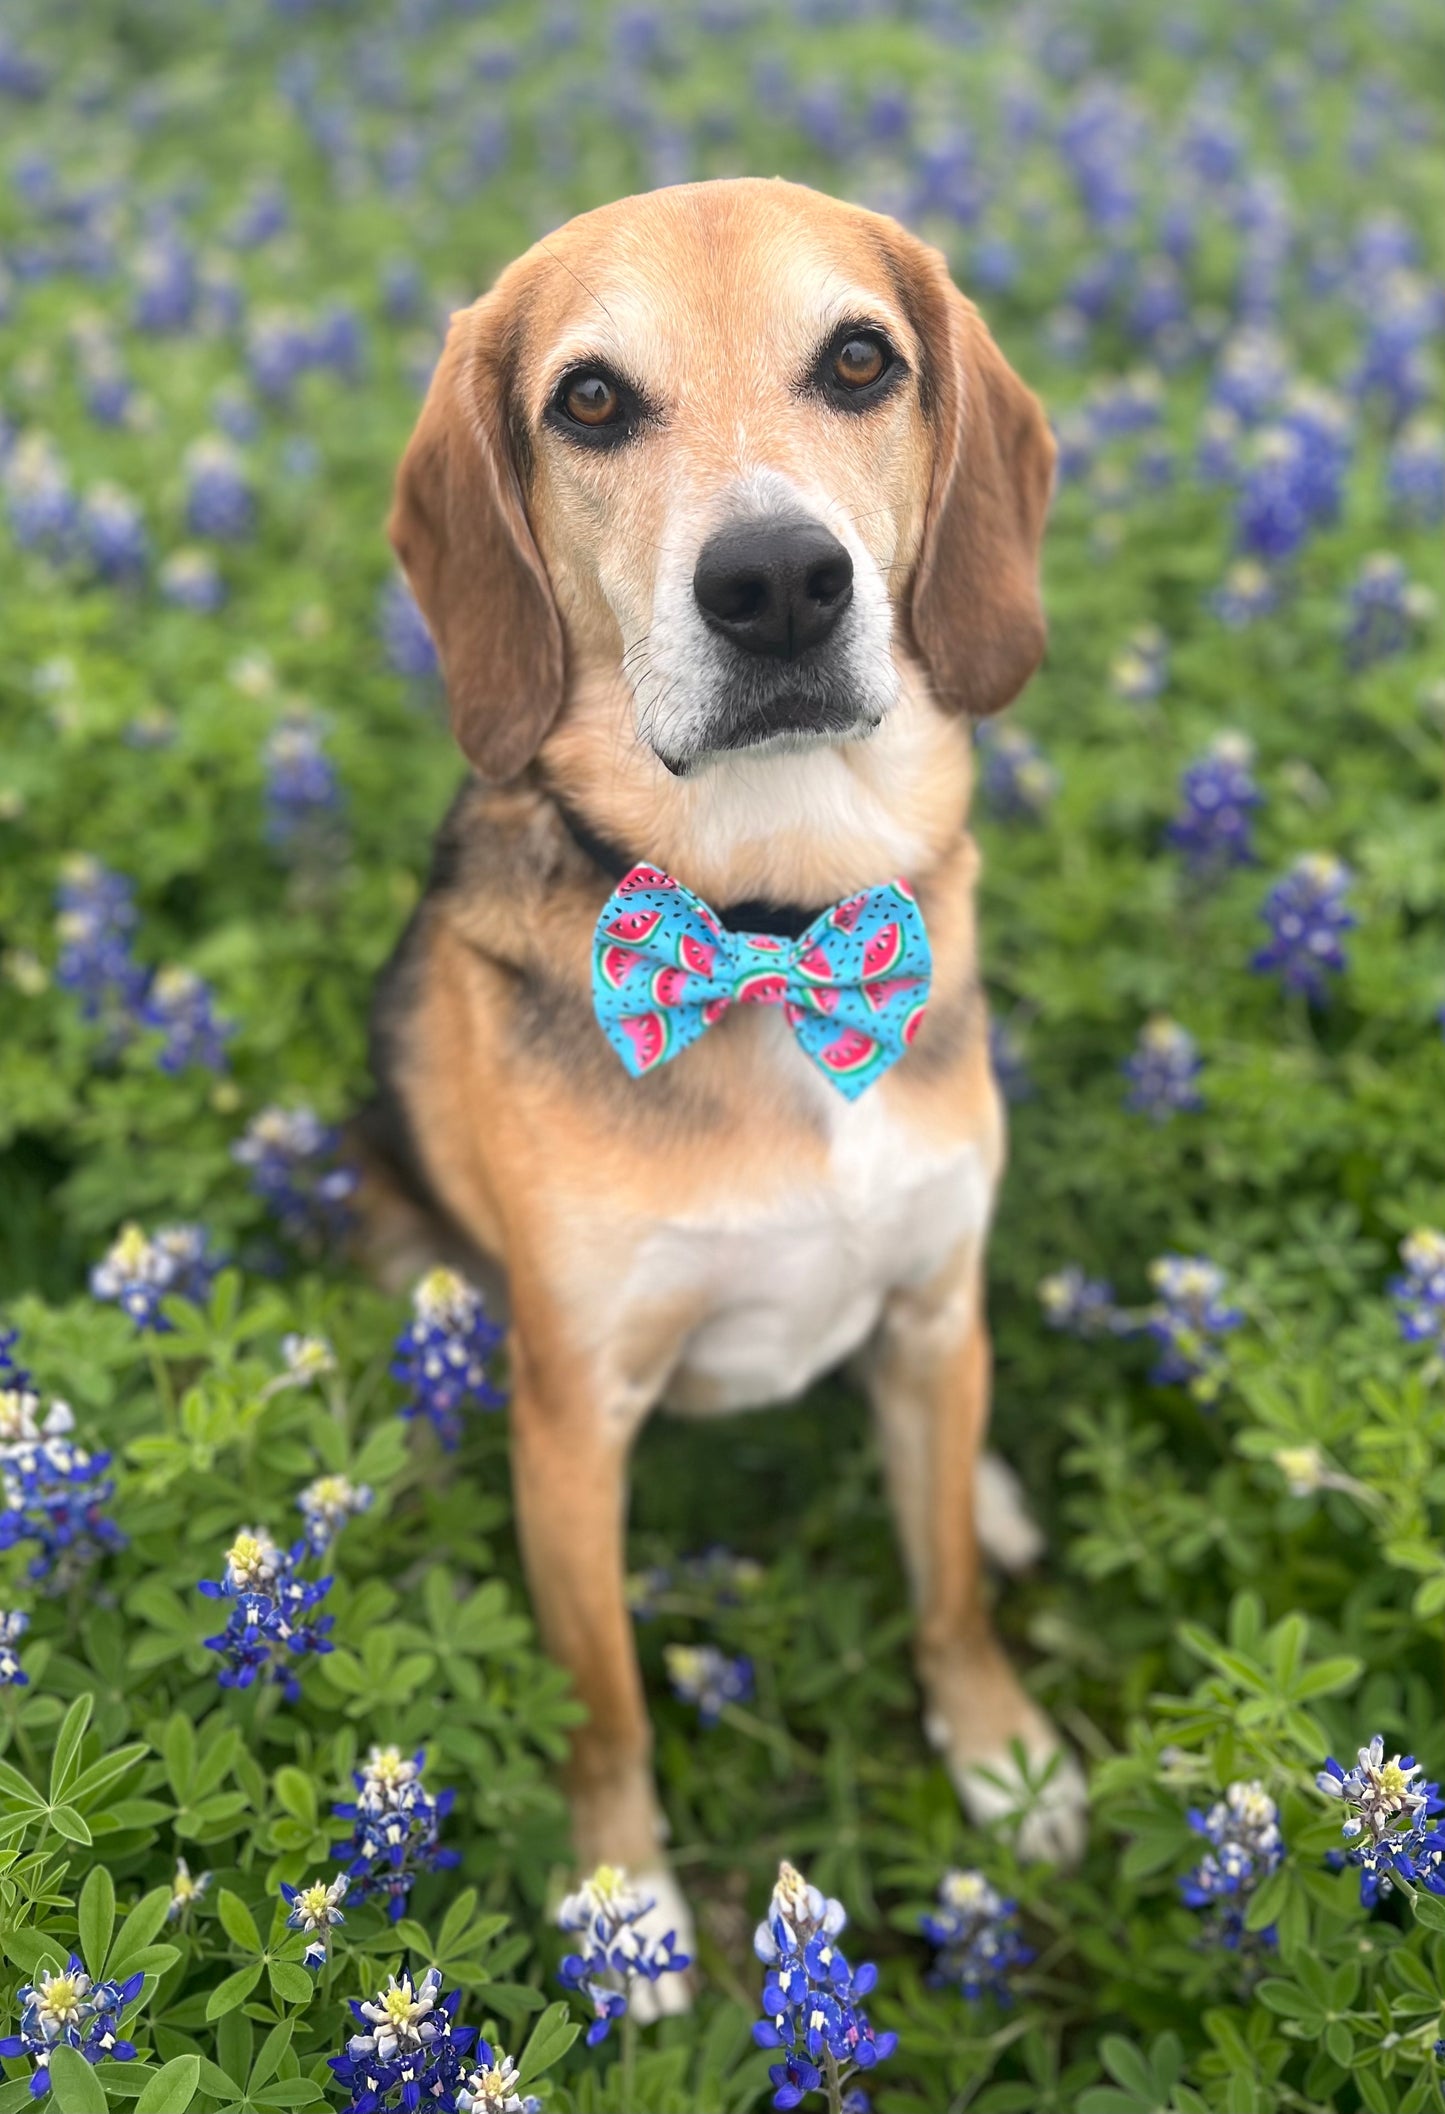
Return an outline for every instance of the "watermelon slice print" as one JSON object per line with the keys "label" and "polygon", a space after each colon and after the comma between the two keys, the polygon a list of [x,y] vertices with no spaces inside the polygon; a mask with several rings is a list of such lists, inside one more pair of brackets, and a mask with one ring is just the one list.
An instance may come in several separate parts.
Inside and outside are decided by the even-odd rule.
{"label": "watermelon slice print", "polygon": [[834,1074],[840,1076],[854,1075],[868,1068],[875,1061],[880,1047],[872,1037],[854,1028],[846,1028],[818,1052],[818,1061]]}
{"label": "watermelon slice print", "polygon": [[631,1056],[629,1068],[636,1077],[658,1066],[668,1056],[672,1040],[672,1031],[664,1015],[656,1012],[649,1012],[638,1015],[621,1017],[619,1025],[630,1046]]}
{"label": "watermelon slice print", "polygon": [[901,877],[895,877],[891,885],[895,892],[906,901],[911,903],[916,901],[915,893],[908,882]]}
{"label": "watermelon slice print", "polygon": [[657,970],[651,980],[651,994],[656,1004],[663,1007],[673,1007],[681,1003],[687,990],[688,977],[685,971],[674,967],[664,967]]}
{"label": "watermelon slice print", "polygon": [[611,989],[620,989],[628,976],[638,967],[644,957],[628,947],[613,945],[602,949],[599,963],[602,979]]}
{"label": "watermelon slice print", "polygon": [[716,1024],[730,1008],[732,1001],[729,996],[720,996],[706,1002],[703,1008],[703,1020],[710,1027]]}
{"label": "watermelon slice print", "polygon": [[640,946],[648,940],[661,922],[661,911],[640,909],[621,913],[603,928],[609,937],[630,946]]}
{"label": "watermelon slice print", "polygon": [[861,977],[865,983],[874,983],[888,976],[898,963],[903,950],[903,941],[900,925],[891,922],[881,927],[868,941],[865,948]]}
{"label": "watermelon slice print", "polygon": [[807,1004],[812,1010],[829,1017],[837,1010],[843,995],[842,991],[836,987],[826,986],[818,986],[807,989],[806,996]]}
{"label": "watermelon slice print", "polygon": [[701,942],[684,932],[679,941],[679,953],[683,967],[691,973],[706,978],[712,974],[717,952],[716,946]]}
{"label": "watermelon slice print", "polygon": [[902,1030],[903,1041],[908,1047],[913,1044],[927,1011],[927,1001],[916,1006],[907,1017]]}
{"label": "watermelon slice print", "polygon": [[875,1012],[882,1011],[897,994],[915,988],[918,980],[911,977],[900,977],[863,984],[863,996],[868,1007]]}
{"label": "watermelon slice print", "polygon": [[783,1002],[787,993],[787,979],[780,974],[758,971],[745,976],[739,982],[733,994],[737,1003],[778,1004]]}
{"label": "watermelon slice print", "polygon": [[642,890],[675,890],[679,884],[661,869],[645,865],[638,865],[629,871],[619,883],[616,892],[619,896],[626,896]]}
{"label": "watermelon slice print", "polygon": [[867,904],[867,896],[861,894],[838,903],[829,914],[828,922],[836,929],[845,932],[853,932]]}
{"label": "watermelon slice print", "polygon": [[796,966],[800,974],[814,982],[828,983],[833,981],[835,974],[834,967],[823,947],[815,942],[800,951],[796,961]]}

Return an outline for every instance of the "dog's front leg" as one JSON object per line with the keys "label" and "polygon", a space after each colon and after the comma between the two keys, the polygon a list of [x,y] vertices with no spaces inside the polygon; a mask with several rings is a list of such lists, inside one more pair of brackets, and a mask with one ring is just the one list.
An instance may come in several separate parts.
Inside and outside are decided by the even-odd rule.
{"label": "dog's front leg", "polygon": [[[917,1616],[916,1655],[930,1740],[942,1751],[965,1805],[976,1820],[991,1821],[1025,1808],[1018,1839],[1024,1854],[1072,1861],[1083,1849],[1085,1793],[1082,1777],[1045,1716],[1028,1697],[993,1632],[984,1594],[977,1518],[977,1474],[990,1411],[991,1357],[983,1300],[981,1241],[970,1241],[936,1280],[920,1290],[894,1293],[887,1306],[865,1368],[883,1450],[886,1476]],[[1033,1772],[1057,1753],[1059,1760],[1037,1800],[1029,1804],[1008,1749],[1021,1741]]]}
{"label": "dog's front leg", "polygon": [[[534,1611],[547,1652],[569,1672],[588,1717],[573,1735],[567,1779],[576,1855],[583,1873],[600,1864],[621,1865],[657,1902],[641,1928],[675,1932],[681,1951],[696,1952],[691,1917],[662,1850],[667,1826],[654,1790],[651,1731],[625,1593],[625,1530],[631,1422],[611,1423],[585,1363],[568,1353],[556,1323],[527,1303],[517,1302],[512,1333],[512,1468],[519,1538]],[[638,1987],[633,2008],[643,2017],[686,2008],[689,1994],[685,1977],[670,1975]]]}

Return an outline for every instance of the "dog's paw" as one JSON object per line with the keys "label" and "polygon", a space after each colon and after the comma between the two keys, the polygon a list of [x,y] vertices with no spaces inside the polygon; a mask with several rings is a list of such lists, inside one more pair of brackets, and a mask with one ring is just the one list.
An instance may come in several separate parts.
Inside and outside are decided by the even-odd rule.
{"label": "dog's paw", "polygon": [[1019,1856],[1026,1861],[1043,1861],[1070,1868],[1080,1861],[1087,1841],[1087,1786],[1081,1767],[1068,1749],[1058,1746],[1028,1753],[1023,1767],[1013,1750],[986,1761],[950,1765],[950,1772],[963,1805],[974,1823],[1013,1834]]}
{"label": "dog's paw", "polygon": [[[638,1890],[652,1898],[653,1905],[634,1927],[643,1935],[660,1940],[672,1932],[676,1950],[696,1959],[696,1932],[691,1910],[672,1872],[664,1867],[631,1875]],[[690,2009],[693,2001],[693,1977],[689,1974],[666,1974],[654,1982],[639,1977],[630,2003],[633,2014],[641,2024],[648,2024],[663,2016],[679,2014]]]}
{"label": "dog's paw", "polygon": [[1042,1531],[1027,1510],[1021,1483],[1003,1458],[990,1452],[982,1455],[977,1465],[975,1483],[975,1510],[977,1533],[986,1556],[1003,1570],[1012,1574],[1026,1571],[1041,1559],[1046,1545]]}

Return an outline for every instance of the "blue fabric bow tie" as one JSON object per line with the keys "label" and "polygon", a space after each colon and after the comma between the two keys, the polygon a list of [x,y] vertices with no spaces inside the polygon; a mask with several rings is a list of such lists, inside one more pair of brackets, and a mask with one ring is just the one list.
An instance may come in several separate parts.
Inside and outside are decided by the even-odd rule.
{"label": "blue fabric bow tie", "polygon": [[598,1021],[630,1074],[639,1077],[676,1057],[735,1004],[780,1004],[804,1051],[842,1094],[853,1100],[904,1054],[917,1032],[929,995],[932,963],[929,940],[912,891],[900,880],[868,889],[821,913],[797,941],[728,931],[701,899],[661,870],[640,864],[627,873],[601,910],[593,941],[593,998]]}

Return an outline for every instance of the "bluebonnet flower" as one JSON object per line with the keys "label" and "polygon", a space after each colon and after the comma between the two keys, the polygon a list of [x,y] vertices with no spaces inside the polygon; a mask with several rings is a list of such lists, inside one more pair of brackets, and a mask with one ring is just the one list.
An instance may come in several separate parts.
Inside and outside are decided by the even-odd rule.
{"label": "bluebonnet flower", "polygon": [[42,1418],[40,1399],[26,1384],[0,1389],[0,1552],[32,1541],[38,1548],[28,1567],[28,1576],[57,1593],[72,1584],[105,1553],[126,1546],[126,1538],[104,1509],[114,1492],[108,1451],[92,1455],[71,1438],[75,1422],[68,1404],[56,1399]]}
{"label": "bluebonnet flower", "polygon": [[1344,480],[1352,452],[1353,438],[1350,412],[1344,401],[1332,392],[1312,383],[1299,381],[1288,390],[1281,413],[1281,426],[1296,437],[1302,450],[1298,470],[1299,500],[1312,527],[1329,525],[1338,518]]}
{"label": "bluebonnet flower", "polygon": [[1228,631],[1243,631],[1279,606],[1279,590],[1270,574],[1257,558],[1238,558],[1209,597],[1209,607]]}
{"label": "bluebonnet flower", "polygon": [[78,523],[80,539],[98,575],[105,581],[118,582],[142,577],[149,563],[150,547],[144,519],[138,504],[116,484],[107,482],[95,485],[88,491],[81,506]]}
{"label": "bluebonnet flower", "polygon": [[1157,697],[1168,684],[1169,650],[1167,637],[1157,626],[1147,625],[1137,629],[1111,663],[1110,680],[1116,695],[1130,703],[1146,703]]}
{"label": "bluebonnet flower", "polygon": [[175,1296],[199,1305],[207,1298],[219,1264],[210,1250],[208,1234],[197,1224],[177,1224],[159,1229],[150,1237],[133,1221],[124,1226],[111,1247],[89,1275],[92,1297],[118,1304],[140,1331],[164,1332],[171,1327],[159,1310],[162,1297]]}
{"label": "bluebonnet flower", "polygon": [[242,384],[232,383],[219,388],[212,400],[210,412],[215,423],[231,441],[245,443],[256,438],[261,429],[261,419],[255,403]]}
{"label": "bluebonnet flower", "polygon": [[1236,535],[1240,548],[1271,564],[1292,557],[1304,543],[1311,527],[1310,500],[1310,464],[1307,446],[1298,433],[1281,424],[1265,428],[1253,442],[1239,489],[1235,517]]}
{"label": "bluebonnet flower", "polygon": [[280,1891],[288,1907],[287,1928],[308,1933],[309,1941],[302,1954],[302,1965],[315,1972],[325,1965],[329,1956],[331,1930],[345,1921],[340,1905],[351,1883],[343,1873],[331,1881],[317,1880],[299,1889],[281,1881]]}
{"label": "bluebonnet flower", "polygon": [[234,1161],[248,1170],[253,1191],[275,1215],[284,1233],[305,1248],[339,1239],[351,1221],[350,1201],[360,1180],[356,1169],[338,1158],[341,1134],[306,1107],[287,1109],[271,1106],[258,1113],[230,1149]]}
{"label": "bluebonnet flower", "polygon": [[389,320],[395,323],[414,321],[421,312],[425,297],[425,281],[417,263],[411,257],[399,256],[386,260],[382,266],[380,283],[383,309]]}
{"label": "bluebonnet flower", "polygon": [[459,1412],[466,1406],[484,1409],[501,1407],[506,1399],[489,1378],[489,1363],[502,1339],[502,1330],[488,1317],[481,1293],[453,1270],[437,1267],[422,1278],[413,1291],[413,1319],[397,1337],[390,1373],[410,1390],[410,1399],[401,1413],[409,1420],[422,1416],[429,1420],[448,1451],[458,1444],[463,1429]]}
{"label": "bluebonnet flower", "polygon": [[1276,1942],[1273,1926],[1247,1934],[1245,1922],[1251,1900],[1264,1880],[1278,1868],[1284,1854],[1277,1804],[1257,1781],[1234,1781],[1207,1812],[1191,1809],[1188,1815],[1190,1827],[1209,1844],[1195,1867],[1179,1881],[1180,1895],[1186,1907],[1211,1911],[1208,1930],[1212,1940],[1236,1952],[1250,1943],[1267,1948]]}
{"label": "bluebonnet flower", "polygon": [[1312,1001],[1321,1002],[1327,995],[1326,973],[1339,973],[1347,966],[1341,936],[1357,922],[1345,899],[1352,877],[1348,866],[1330,853],[1311,853],[1299,858],[1286,876],[1271,889],[1260,912],[1271,931],[1271,940],[1252,957],[1251,967],[1259,972],[1277,972],[1286,988],[1300,992]]}
{"label": "bluebonnet flower", "polygon": [[280,1378],[285,1386],[305,1387],[337,1370],[337,1361],[333,1348],[324,1337],[290,1332],[280,1340],[285,1369]]}
{"label": "bluebonnet flower", "polygon": [[1250,863],[1253,855],[1251,840],[1252,814],[1263,798],[1252,776],[1253,746],[1245,736],[1229,731],[1216,736],[1203,756],[1187,766],[1180,779],[1181,809],[1168,828],[1169,842],[1182,852],[1190,868],[1199,875],[1215,874],[1231,866]]}
{"label": "bluebonnet flower", "polygon": [[1217,1340],[1242,1326],[1243,1312],[1225,1301],[1226,1272],[1206,1258],[1168,1254],[1150,1264],[1150,1280],[1159,1297],[1146,1316],[1146,1328],[1161,1350],[1150,1377],[1157,1385],[1187,1385],[1196,1399],[1207,1405],[1217,1398],[1223,1384],[1223,1357]]}
{"label": "bluebonnet flower", "polygon": [[261,395],[281,404],[288,401],[300,376],[315,364],[316,351],[313,332],[302,318],[288,310],[274,309],[259,313],[248,327],[246,349],[251,378]]}
{"label": "bluebonnet flower", "polygon": [[31,1379],[28,1369],[20,1363],[15,1354],[20,1338],[20,1330],[8,1328],[0,1322],[0,1391],[25,1388]]}
{"label": "bluebonnet flower", "polygon": [[726,1706],[748,1702],[753,1694],[754,1681],[751,1660],[745,1656],[731,1657],[712,1644],[697,1646],[670,1644],[664,1650],[664,1660],[669,1680],[678,1698],[697,1707],[701,1724],[706,1728],[716,1724]]}
{"label": "bluebonnet flower", "polygon": [[865,2087],[853,2083],[843,2092],[840,2103],[840,2114],[874,2114],[872,2097]]}
{"label": "bluebonnet flower", "polygon": [[216,434],[199,439],[187,450],[184,462],[187,480],[186,513],[190,533],[214,541],[240,541],[249,537],[255,525],[256,503],[254,487],[242,456],[230,440]]}
{"label": "bluebonnet flower", "polygon": [[1434,419],[1418,418],[1409,422],[1391,446],[1387,468],[1388,491],[1393,504],[1405,517],[1421,525],[1433,525],[1445,520],[1445,427]]}
{"label": "bluebonnet flower", "polygon": [[337,2080],[352,2090],[346,2114],[386,2114],[432,2102],[443,2110],[454,2107],[464,2059],[476,2037],[475,2028],[459,2028],[452,2023],[462,1995],[459,1989],[442,1995],[440,1969],[432,1967],[415,1987],[408,1975],[390,1976],[387,1987],[369,2002],[350,2001],[352,2013],[363,2031],[349,2038],[344,2055],[327,2059]]}
{"label": "bluebonnet flower", "polygon": [[1236,413],[1221,406],[1207,408],[1202,418],[1194,458],[1195,473],[1206,485],[1231,485],[1239,473],[1239,460],[1244,430]]}
{"label": "bluebonnet flower", "polygon": [[976,736],[981,759],[981,785],[985,801],[1004,819],[1036,820],[1047,810],[1058,788],[1058,775],[1029,735],[1018,726],[990,721],[981,723]]}
{"label": "bluebonnet flower", "polygon": [[172,233],[165,233],[143,244],[131,264],[135,290],[132,317],[136,329],[146,333],[174,333],[185,329],[194,317],[200,289],[194,256],[190,249]]}
{"label": "bluebonnet flower", "polygon": [[396,1747],[373,1746],[361,1770],[353,1772],[356,1799],[332,1805],[332,1817],[353,1822],[352,1838],[333,1847],[333,1856],[346,1861],[346,1871],[358,1900],[384,1899],[391,1922],[402,1918],[411,1889],[420,1873],[456,1867],[460,1853],[440,1845],[439,1831],[455,1800],[450,1788],[433,1796],[423,1783],[424,1749],[407,1758]]}
{"label": "bluebonnet flower", "polygon": [[542,2114],[541,2101],[534,2095],[523,2095],[520,2089],[515,2059],[484,2040],[479,2040],[474,2053],[476,2068],[464,2078],[456,2094],[457,2114]]}
{"label": "bluebonnet flower", "polygon": [[971,2003],[990,1995],[1004,2005],[1012,2002],[1010,1976],[1035,1958],[1034,1950],[1025,1943],[1017,1918],[1017,1903],[1001,1895],[978,1870],[949,1870],[939,1885],[936,1909],[920,1918],[921,1933],[937,1953],[927,1978],[934,1987],[956,1986]]}
{"label": "bluebonnet flower", "polygon": [[1416,626],[1433,613],[1433,599],[1428,590],[1412,582],[1401,559],[1383,551],[1366,557],[1349,591],[1345,636],[1346,655],[1352,667],[1360,668],[1407,649]]}
{"label": "bluebonnet flower", "polygon": [[1118,1315],[1112,1286],[1106,1281],[1091,1279],[1078,1264],[1071,1264],[1045,1278],[1039,1283],[1038,1294],[1047,1325],[1059,1332],[1087,1339],[1117,1332]]}
{"label": "bluebonnet flower", "polygon": [[1391,1281],[1389,1288],[1395,1303],[1401,1334],[1405,1341],[1431,1345],[1432,1355],[1428,1369],[1433,1372],[1445,1367],[1445,1236],[1435,1229],[1421,1228],[1402,1241],[1399,1252],[1404,1271]]}
{"label": "bluebonnet flower", "polygon": [[93,1982],[78,1955],[71,1954],[64,1969],[40,1972],[34,1984],[22,1987],[17,1994],[22,2013],[19,2033],[0,2038],[0,2058],[30,2060],[34,2065],[29,2090],[37,2100],[50,2090],[49,2063],[56,2047],[65,2045],[77,2050],[91,2065],[104,2061],[126,2062],[135,2058],[137,2048],[118,2033],[123,2014],[141,1993],[145,1974],[139,1971],[124,1980]]}
{"label": "bluebonnet flower", "polygon": [[877,1983],[877,1972],[870,1962],[853,1969],[835,1942],[847,1922],[842,1905],[811,1886],[793,1866],[782,1863],[767,1917],[755,1933],[754,1950],[767,1969],[762,1999],[763,2017],[753,2027],[754,2042],[782,2057],[769,2068],[776,2110],[795,2108],[811,2092],[825,2088],[825,2079],[842,2084],[859,2069],[869,2070],[895,2052],[897,2034],[875,2032],[862,2005]]}
{"label": "bluebonnet flower", "polygon": [[1255,424],[1267,416],[1281,401],[1290,380],[1290,365],[1287,351],[1279,339],[1267,329],[1248,326],[1231,335],[1221,347],[1211,388],[1214,400],[1248,424]]}
{"label": "bluebonnet flower", "polygon": [[156,1059],[161,1070],[172,1075],[194,1064],[218,1072],[226,1065],[225,1043],[234,1031],[233,1025],[215,1014],[213,994],[208,984],[196,973],[179,965],[158,969],[135,1013],[139,1026],[160,1031],[165,1039]]}
{"label": "bluebonnet flower", "polygon": [[131,942],[137,919],[130,880],[82,854],[66,861],[57,895],[57,930],[62,946],[56,970],[57,983],[79,995],[86,1019],[135,1006],[145,987],[145,971],[131,956]]}
{"label": "bluebonnet flower", "polygon": [[1354,394],[1380,402],[1392,424],[1400,424],[1432,394],[1433,374],[1427,351],[1429,339],[1438,332],[1442,319],[1442,299],[1439,289],[1411,270],[1400,268],[1375,276],[1363,289],[1367,318],[1367,333],[1359,365],[1349,381]]}
{"label": "bluebonnet flower", "polygon": [[325,751],[326,729],[314,714],[296,712],[287,716],[270,734],[265,746],[267,833],[273,843],[285,846],[313,831],[319,818],[335,811],[339,797],[335,768]]}
{"label": "bluebonnet flower", "polygon": [[225,239],[237,248],[245,250],[258,248],[285,230],[290,223],[290,212],[284,189],[273,180],[254,185],[229,222],[225,232]]}
{"label": "bluebonnet flower", "polygon": [[293,1662],[308,1655],[325,1655],[334,1649],[329,1636],[335,1617],[316,1613],[330,1589],[332,1578],[303,1579],[298,1568],[311,1552],[305,1540],[283,1551],[264,1529],[242,1529],[229,1550],[221,1581],[199,1581],[202,1595],[231,1603],[226,1629],[203,1641],[224,1660],[217,1679],[223,1688],[246,1689],[268,1671],[288,1703],[300,1700],[301,1688]]}
{"label": "bluebonnet flower", "polygon": [[654,1982],[667,1974],[684,1972],[690,1964],[689,1957],[677,1951],[674,1931],[659,1936],[640,1927],[656,1906],[654,1899],[629,1883],[625,1871],[604,1864],[563,1901],[558,1912],[559,1928],[580,1940],[580,1949],[564,1957],[558,1975],[565,1988],[583,1995],[594,2013],[585,2037],[588,2047],[605,2040],[614,2022],[627,2014],[639,1979]]}
{"label": "bluebonnet flower", "polygon": [[404,578],[398,574],[388,581],[381,594],[378,607],[378,629],[388,661],[397,674],[416,680],[431,678],[437,674],[439,665],[436,649],[421,613]]}
{"label": "bluebonnet flower", "polygon": [[178,1856],[171,1886],[171,1898],[166,1917],[171,1921],[186,1921],[207,1892],[213,1875],[207,1870],[193,1876],[184,1857]]}
{"label": "bluebonnet flower", "polygon": [[175,605],[202,614],[214,614],[223,606],[226,594],[225,584],[215,562],[207,552],[194,548],[182,548],[171,554],[160,566],[157,577],[160,590],[164,598]]}
{"label": "bluebonnet flower", "polygon": [[0,1611],[0,1686],[27,1686],[29,1678],[22,1669],[17,1649],[20,1640],[29,1628],[30,1616],[23,1610]]}
{"label": "bluebonnet flower", "polygon": [[1177,1114],[1197,1111],[1205,1105],[1198,1085],[1202,1064],[1195,1039],[1178,1023],[1160,1014],[1146,1022],[1137,1047],[1122,1067],[1129,1086],[1125,1105],[1133,1112],[1145,1114],[1160,1123]]}
{"label": "bluebonnet flower", "polygon": [[673,1566],[657,1565],[645,1572],[631,1574],[626,1582],[630,1608],[641,1619],[649,1619],[659,1611],[658,1603],[665,1596],[677,1593],[686,1601],[705,1601],[710,1611],[737,1606],[756,1591],[765,1576],[764,1568],[753,1559],[740,1557],[720,1545],[714,1545],[695,1555],[685,1556]]}
{"label": "bluebonnet flower", "polygon": [[1315,1780],[1320,1790],[1344,1805],[1342,1836],[1351,1846],[1342,1861],[1361,1869],[1361,1901],[1367,1908],[1392,1891],[1395,1878],[1423,1885],[1430,1893],[1445,1894],[1445,1839],[1431,1825],[1442,1808],[1438,1785],[1423,1780],[1412,1756],[1398,1754],[1386,1760],[1382,1735],[1374,1735],[1369,1745],[1357,1751],[1357,1764],[1347,1772],[1330,1756]]}
{"label": "bluebonnet flower", "polygon": [[54,557],[63,556],[72,541],[78,512],[69,474],[54,444],[43,434],[26,434],[0,464],[0,487],[3,491],[10,530],[20,548],[42,551]]}
{"label": "bluebonnet flower", "polygon": [[323,1556],[347,1520],[368,1510],[373,1502],[373,1493],[369,1486],[354,1484],[346,1475],[326,1474],[315,1479],[302,1490],[296,1501],[303,1517],[307,1542],[314,1556]]}

